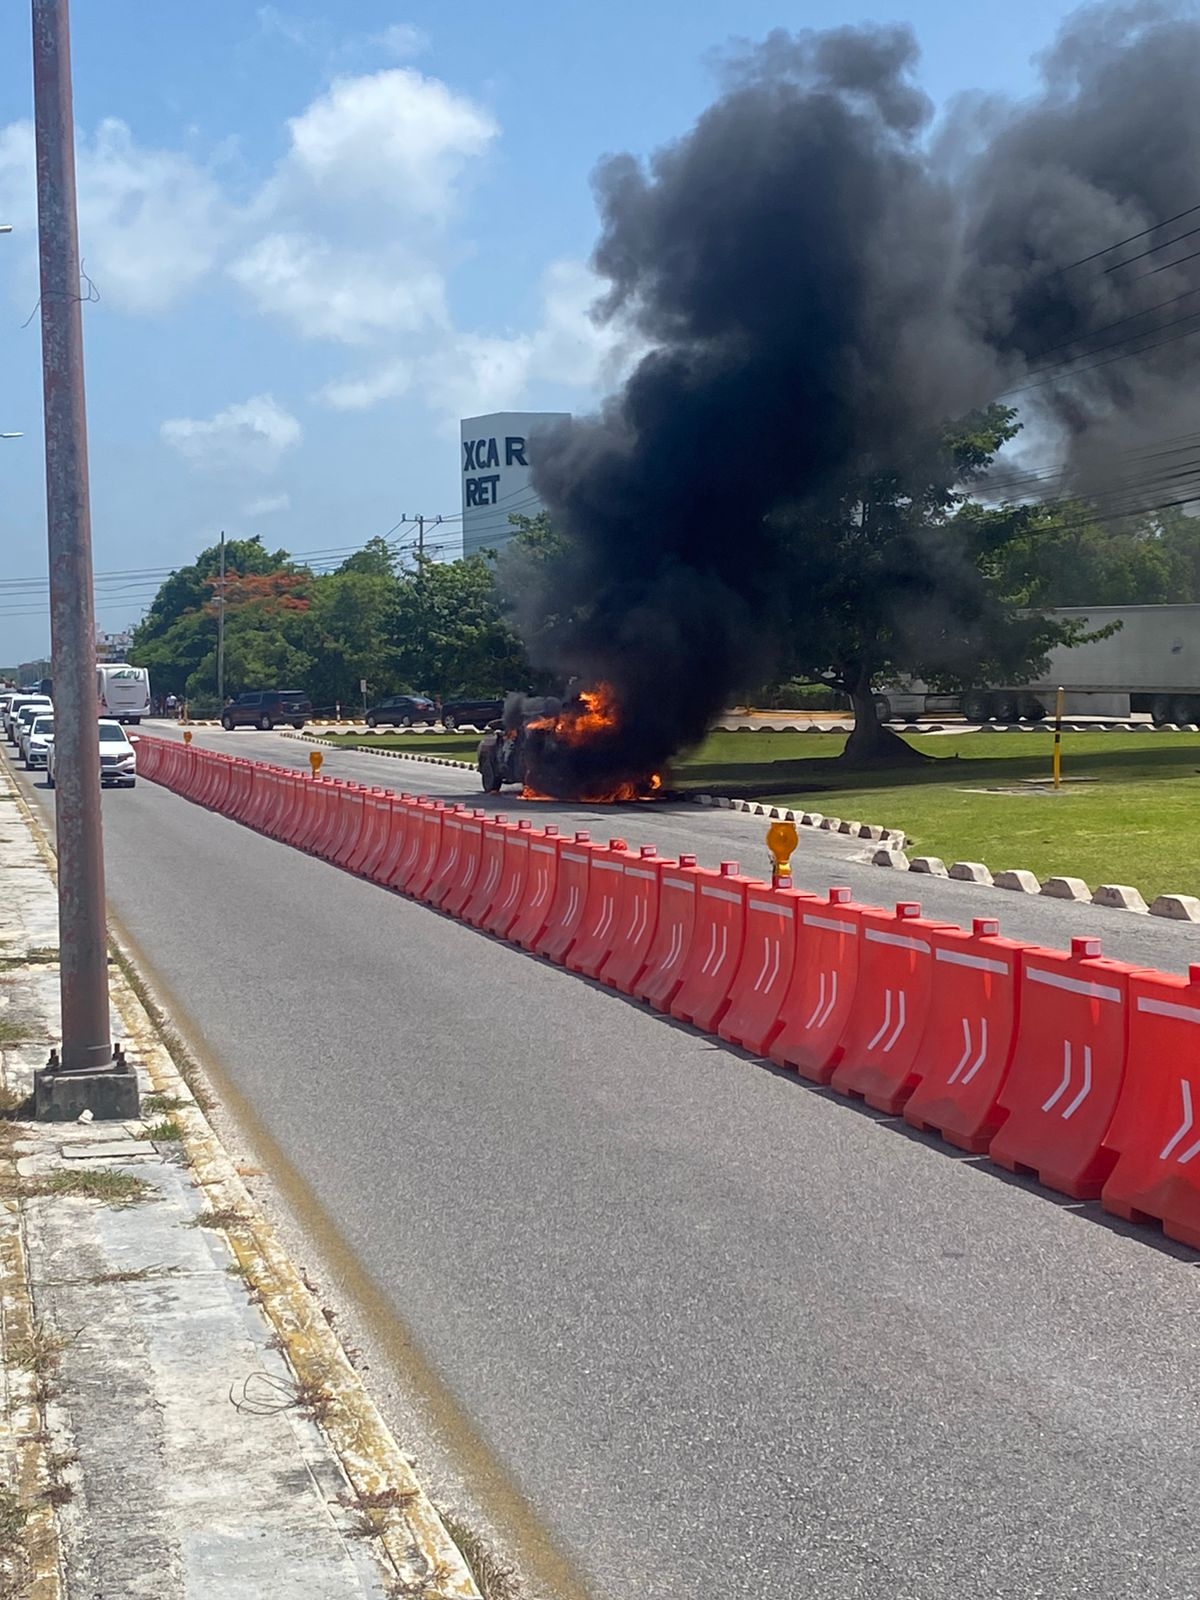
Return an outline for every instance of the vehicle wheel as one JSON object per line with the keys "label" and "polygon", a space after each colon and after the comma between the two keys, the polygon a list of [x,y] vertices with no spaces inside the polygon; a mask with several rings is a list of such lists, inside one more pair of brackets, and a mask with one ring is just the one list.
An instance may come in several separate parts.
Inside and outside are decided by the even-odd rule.
{"label": "vehicle wheel", "polygon": [[125,785],[127,787],[132,788],[136,787],[136,779],[129,779]]}
{"label": "vehicle wheel", "polygon": [[880,722],[890,721],[892,716],[892,710],[890,702],[886,696],[876,695],[874,699],[876,714]]}
{"label": "vehicle wheel", "polygon": [[271,731],[273,725],[269,716],[263,714],[259,719],[258,724],[259,728],[263,731]]}
{"label": "vehicle wheel", "polygon": [[53,790],[56,786],[54,776],[47,771],[47,787]]}
{"label": "vehicle wheel", "polygon": [[1171,720],[1171,701],[1167,696],[1159,695],[1152,698],[1150,704],[1150,712],[1153,723],[1162,724]]}
{"label": "vehicle wheel", "polygon": [[302,720],[298,720],[293,723],[294,729],[298,731],[302,730],[306,723]]}
{"label": "vehicle wheel", "polygon": [[367,726],[373,729],[377,726],[377,719],[374,714],[369,714],[366,719]]}
{"label": "vehicle wheel", "polygon": [[1196,721],[1196,703],[1191,697],[1183,696],[1173,698],[1171,707],[1172,715],[1171,720],[1181,725]]}
{"label": "vehicle wheel", "polygon": [[456,726],[456,720],[453,713],[444,713],[442,717],[442,723],[445,730],[449,731],[453,731]]}
{"label": "vehicle wheel", "polygon": [[407,715],[401,718],[400,725],[406,728],[411,728],[413,725],[413,720],[411,716]]}
{"label": "vehicle wheel", "polygon": [[1028,695],[1019,698],[1018,709],[1020,719],[1032,722],[1039,722],[1045,719],[1047,714],[1045,706],[1036,696]]}
{"label": "vehicle wheel", "polygon": [[138,726],[140,725],[141,717],[139,716],[135,716],[129,719],[131,725]]}
{"label": "vehicle wheel", "polygon": [[976,723],[981,723],[989,719],[990,707],[989,697],[983,691],[969,691],[961,697],[961,707],[964,718],[969,722]]}
{"label": "vehicle wheel", "polygon": [[992,708],[992,715],[996,721],[1003,723],[1011,723],[1017,720],[1017,702],[1014,696],[1001,694],[993,697]]}
{"label": "vehicle wheel", "polygon": [[227,731],[234,731],[234,724],[231,717],[227,714],[223,714],[221,718],[221,726]]}

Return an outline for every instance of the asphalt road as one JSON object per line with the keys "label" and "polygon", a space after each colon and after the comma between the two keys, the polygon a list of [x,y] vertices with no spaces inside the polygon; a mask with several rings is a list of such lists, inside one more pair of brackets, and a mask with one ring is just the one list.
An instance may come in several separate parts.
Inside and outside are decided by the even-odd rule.
{"label": "asphalt road", "polygon": [[[956,1154],[531,957],[254,834],[145,782],[104,798],[110,901],[278,1144],[287,1152],[483,1440],[503,1461],[597,1600],[868,1600],[1180,1599],[1200,1594],[1200,1464],[1197,1258]],[[621,817],[635,838],[755,861],[762,824],[691,808]],[[330,768],[435,792],[478,793],[451,770],[337,755]],[[796,865],[800,882],[846,881],[879,899],[892,880],[814,839]],[[1190,954],[1192,931],[1091,911],[1110,948],[1145,939]],[[233,735],[240,749],[305,762],[306,746],[268,736]],[[979,909],[961,885],[922,883],[929,906]],[[1073,907],[1029,905],[1015,896],[1005,926],[1050,913],[1071,927]],[[609,814],[562,812],[599,832],[612,831]]]}

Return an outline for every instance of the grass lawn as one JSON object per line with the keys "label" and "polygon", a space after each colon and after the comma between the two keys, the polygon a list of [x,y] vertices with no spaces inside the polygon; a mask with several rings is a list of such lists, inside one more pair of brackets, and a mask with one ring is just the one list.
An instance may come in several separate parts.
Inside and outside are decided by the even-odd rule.
{"label": "grass lawn", "polygon": [[[1115,881],[1137,886],[1148,901],[1162,891],[1200,895],[1200,735],[1165,733],[1063,733],[1063,788],[1057,793],[1032,787],[1027,779],[1050,780],[1052,734],[1042,732],[919,736],[910,740],[931,758],[918,768],[845,774],[832,761],[842,750],[845,736],[815,733],[714,733],[698,750],[674,763],[675,787],[764,799],[905,830],[913,853],[984,862],[994,871],[1021,866],[1041,876],[1069,873],[1092,884]],[[372,741],[355,734],[340,736],[337,743],[406,749],[470,760],[479,741],[474,735],[382,736]]]}

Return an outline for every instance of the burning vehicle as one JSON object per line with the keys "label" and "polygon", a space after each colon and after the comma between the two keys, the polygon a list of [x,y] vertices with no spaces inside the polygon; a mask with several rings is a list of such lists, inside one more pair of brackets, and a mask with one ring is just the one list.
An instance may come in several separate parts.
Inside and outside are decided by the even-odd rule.
{"label": "burning vehicle", "polygon": [[614,689],[608,683],[581,690],[566,699],[509,695],[501,721],[491,725],[478,746],[478,766],[484,790],[496,794],[506,785],[520,785],[524,800],[557,799],[602,804],[648,799],[664,791],[663,774],[640,769],[625,733],[625,720]]}

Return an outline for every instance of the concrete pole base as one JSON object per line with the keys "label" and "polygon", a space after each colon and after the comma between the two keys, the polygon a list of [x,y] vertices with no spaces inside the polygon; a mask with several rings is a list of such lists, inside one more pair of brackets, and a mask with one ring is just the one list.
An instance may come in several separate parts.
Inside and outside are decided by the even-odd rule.
{"label": "concrete pole base", "polygon": [[60,1069],[46,1068],[34,1071],[35,1121],[75,1121],[84,1110],[90,1110],[95,1121],[138,1119],[140,1111],[137,1075],[133,1068],[120,1067],[90,1072],[65,1072]]}

